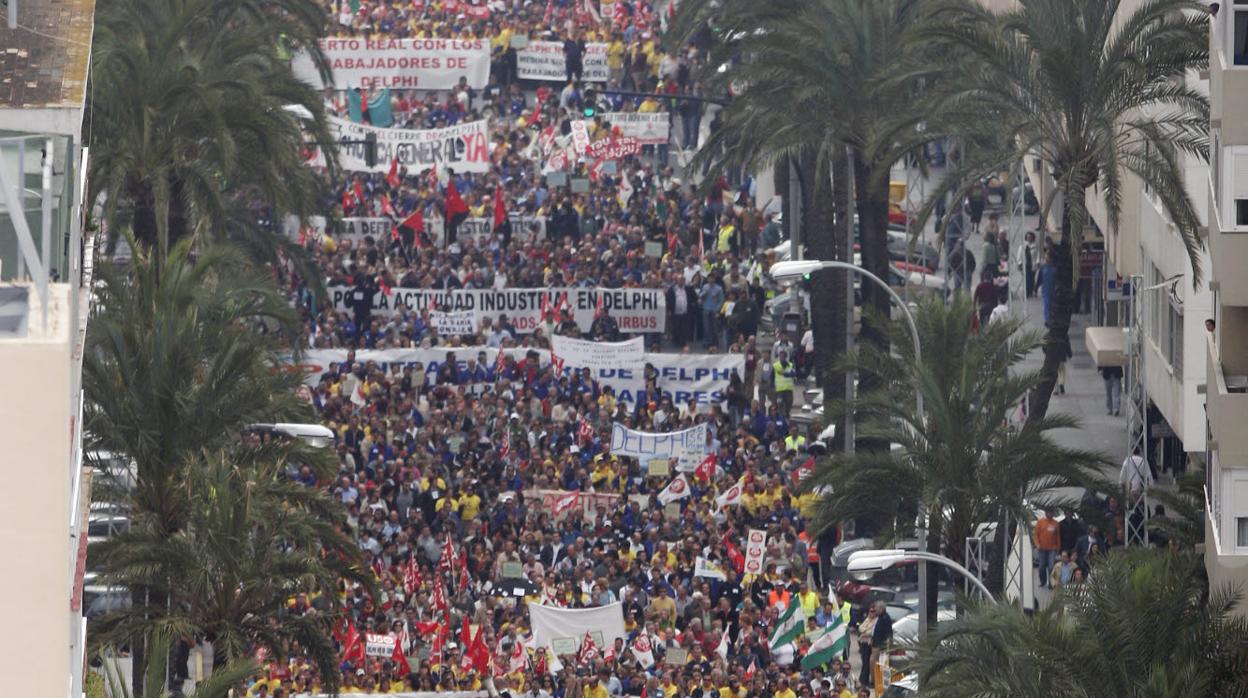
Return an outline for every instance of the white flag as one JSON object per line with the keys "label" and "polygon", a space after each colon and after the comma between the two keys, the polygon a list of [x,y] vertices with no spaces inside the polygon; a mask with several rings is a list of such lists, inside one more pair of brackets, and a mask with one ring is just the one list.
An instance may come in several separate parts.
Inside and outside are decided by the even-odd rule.
{"label": "white flag", "polygon": [[721,639],[716,649],[716,653],[726,662],[730,645],[729,639],[729,635],[732,627],[730,623],[722,634]]}
{"label": "white flag", "polygon": [[716,505],[720,508],[739,504],[743,494],[745,482],[744,474],[736,483],[723,493],[716,497]]}
{"label": "white flag", "polygon": [[689,484],[684,473],[679,473],[658,495],[658,499],[661,504],[665,506],[672,502],[687,498],[691,495]]}

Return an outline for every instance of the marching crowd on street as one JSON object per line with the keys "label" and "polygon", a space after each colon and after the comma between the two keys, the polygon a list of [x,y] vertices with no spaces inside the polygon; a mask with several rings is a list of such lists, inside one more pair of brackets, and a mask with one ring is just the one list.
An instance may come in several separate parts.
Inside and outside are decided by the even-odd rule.
{"label": "marching crowd on street", "polygon": [[[489,690],[544,697],[629,695],[702,696],[857,696],[871,678],[848,663],[848,605],[828,593],[808,523],[810,498],[797,485],[813,464],[806,437],[788,422],[793,390],[813,345],[782,335],[768,352],[758,342],[761,314],[769,293],[763,252],[781,241],[775,208],[759,208],[750,178],[721,179],[705,198],[674,174],[666,147],[621,156],[614,171],[588,172],[585,161],[572,166],[590,182],[585,192],[551,184],[542,172],[541,134],[563,142],[593,88],[571,81],[561,88],[517,84],[510,41],[519,34],[565,38],[565,54],[575,61],[579,40],[607,41],[612,84],[669,94],[693,94],[698,47],[674,57],[658,48],[662,19],[650,5],[617,0],[610,15],[588,17],[579,3],[493,3],[486,19],[470,20],[463,3],[353,3],[328,3],[331,32],[347,36],[489,38],[495,51],[489,87],[435,92],[400,91],[387,94],[394,127],[422,129],[490,119],[489,173],[412,172],[348,173],[334,184],[326,231],[303,231],[302,242],[314,251],[325,287],[351,289],[338,308],[310,283],[295,283],[291,296],[304,312],[309,347],[345,350],[345,360],[323,367],[310,394],[323,422],[336,432],[340,473],[324,486],[347,507],[343,525],[360,544],[381,596],[345,584],[337,591],[349,610],[338,626],[345,693]],[[484,318],[474,335],[439,336],[426,309],[375,313],[376,300],[401,288],[454,290],[546,287],[662,288],[666,305],[666,332],[645,334],[648,350],[743,354],[745,367],[716,404],[675,403],[656,375],[647,375],[645,391],[628,404],[584,371],[558,372],[532,352],[491,361],[471,348],[549,349],[551,335],[610,341],[628,337],[601,308],[588,329],[554,307],[533,332],[520,332],[505,314]],[[559,656],[533,644],[528,604],[590,609],[621,602],[627,636],[598,648],[587,636],[573,655]],[[675,432],[701,423],[709,427],[706,454],[693,473],[651,472],[650,464],[609,452],[612,422],[645,432]],[[266,677],[250,686],[249,696],[284,696],[316,691],[322,685],[310,663],[296,656],[269,660]],[[357,361],[355,351],[411,347],[463,348],[459,358],[430,367]],[[330,112],[367,120],[378,95],[329,92]],[[673,110],[670,101],[603,94],[592,105],[607,110]],[[392,232],[375,236],[340,236],[335,220],[388,217]],[[680,147],[695,148],[703,112],[675,104]],[[745,573],[746,533],[752,529],[767,533],[760,572]],[[867,657],[889,644],[888,624],[868,610]],[[495,224],[486,238],[455,235],[456,218],[485,218]],[[599,115],[586,125],[593,141],[617,136]],[[291,613],[316,613],[317,598],[292,599]],[[544,219],[544,231],[513,230],[511,220]],[[392,637],[395,649],[384,657],[375,650],[381,635]]]}

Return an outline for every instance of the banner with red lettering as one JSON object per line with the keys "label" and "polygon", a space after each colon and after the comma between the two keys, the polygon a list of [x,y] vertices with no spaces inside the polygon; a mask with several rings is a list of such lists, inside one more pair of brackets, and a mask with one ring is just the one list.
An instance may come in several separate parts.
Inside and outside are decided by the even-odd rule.
{"label": "banner with red lettering", "polygon": [[[335,117],[327,117],[332,140],[364,141],[368,134],[375,134],[377,141],[376,163],[370,168],[366,163],[363,143],[339,145],[340,165],[347,171],[387,173],[393,160],[397,160],[401,168],[406,168],[408,175],[433,169],[442,170],[448,168],[456,172],[484,173],[490,171],[488,132],[488,120],[471,121],[444,128],[417,130],[379,128]],[[313,164],[321,162],[318,157]]]}
{"label": "banner with red lettering", "polygon": [[[490,47],[488,39],[453,40],[449,39],[398,39],[326,38],[319,42],[332,70],[333,86],[340,89],[357,88],[384,88],[438,90],[452,89],[463,76],[474,90],[484,88],[488,82],[490,67]],[[296,55],[292,63],[296,76],[318,88],[325,86],[310,56],[303,51]]]}
{"label": "banner with red lettering", "polygon": [[670,113],[664,112],[641,113],[633,112],[606,112],[603,116],[608,126],[614,129],[618,128],[621,136],[634,138],[644,145],[660,145],[668,143],[670,130]]}

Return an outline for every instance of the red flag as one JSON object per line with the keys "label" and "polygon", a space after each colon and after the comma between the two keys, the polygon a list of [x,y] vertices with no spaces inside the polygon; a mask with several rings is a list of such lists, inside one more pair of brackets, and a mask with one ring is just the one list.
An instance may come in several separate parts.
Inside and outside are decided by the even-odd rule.
{"label": "red flag", "polygon": [[[386,281],[384,277],[379,277],[379,288],[383,295],[384,296],[389,296],[391,293],[391,288]],[[380,577],[380,573],[378,576]]]}
{"label": "red flag", "polygon": [[442,554],[439,561],[439,569],[446,571],[451,571],[457,567],[458,559],[451,538],[448,534],[443,547]]}
{"label": "red flag", "polygon": [[733,541],[726,538],[724,542],[729,560],[734,570],[739,574],[743,572],[745,563],[745,559],[744,555]]}
{"label": "red flag", "polygon": [[400,223],[399,227],[405,227],[417,233],[424,231],[423,215],[421,208],[417,207],[415,211]]}
{"label": "red flag", "polygon": [[430,657],[430,663],[436,666],[440,665],[445,661],[444,653],[445,641],[447,630],[444,625],[439,625],[432,642]]}
{"label": "red flag", "polygon": [[583,419],[579,422],[578,435],[581,439],[593,441],[592,440],[595,434],[593,427],[589,424],[587,420]]}
{"label": "red flag", "polygon": [[593,640],[589,631],[587,631],[584,637],[579,652],[578,650],[577,659],[578,664],[588,664],[599,657],[599,650]]}
{"label": "red flag", "polygon": [[556,498],[552,503],[552,516],[558,517],[563,513],[570,510],[576,506],[579,501],[580,495],[579,491],[574,491]]}
{"label": "red flag", "polygon": [[695,478],[700,479],[709,483],[713,478],[716,469],[717,461],[717,456],[714,452],[706,456],[699,464],[694,471]]}
{"label": "red flag", "polygon": [[389,216],[395,216],[396,214],[388,194],[383,194],[381,198],[382,204],[382,213]]}
{"label": "red flag", "polygon": [[792,471],[791,478],[796,486],[799,484],[813,473],[815,466],[815,458],[811,456],[797,468]]}
{"label": "red flag", "polygon": [[401,239],[401,236],[399,232],[397,227],[392,226],[391,235],[391,240],[397,241]]}
{"label": "red flag", "polygon": [[408,660],[403,648],[407,641],[407,633],[404,628],[396,639],[395,647],[391,658],[396,669],[400,670],[400,675],[405,676],[412,673]]}
{"label": "red flag", "polygon": [[395,188],[399,186],[400,181],[398,173],[398,163],[397,158],[392,160],[391,166],[387,175],[386,180],[390,187]]}
{"label": "red flag", "polygon": [[343,195],[342,202],[341,202],[344,213],[352,208],[352,204],[351,193],[349,189],[344,189]]}
{"label": "red flag", "polygon": [[492,660],[492,654],[489,649],[484,640],[484,623],[478,629],[470,651],[473,667],[479,674],[488,674]]}
{"label": "red flag", "polygon": [[507,219],[507,215],[503,198],[503,190],[501,186],[496,187],[493,227],[494,231],[497,231]]}
{"label": "red flag", "polygon": [[747,682],[751,680],[756,672],[757,671],[756,660],[752,660],[744,675],[743,679]]}
{"label": "red flag", "polygon": [[420,572],[415,553],[412,553],[406,566],[404,574],[404,589],[410,600],[410,598],[421,585],[422,581]]}
{"label": "red flag", "polygon": [[457,189],[453,178],[448,181],[445,203],[446,217],[448,222],[453,220],[457,217],[467,217],[469,209]]}
{"label": "red flag", "polygon": [[360,180],[355,180],[353,187],[354,195],[361,206],[364,202],[364,196],[362,186]]}
{"label": "red flag", "polygon": [[349,662],[354,666],[360,666],[365,660],[365,648],[363,640],[351,621],[347,618],[345,633],[341,634],[339,641],[341,645],[341,656],[343,660]]}
{"label": "red flag", "polygon": [[466,653],[471,644],[473,637],[469,618],[466,615],[463,620],[463,624],[459,636],[459,640]]}
{"label": "red flag", "polygon": [[449,606],[446,599],[444,585],[440,579],[435,582],[433,588],[432,599],[435,609],[445,612],[448,610]]}
{"label": "red flag", "polygon": [[429,635],[433,634],[439,630],[442,625],[436,621],[422,622],[417,621],[415,625],[418,635]]}

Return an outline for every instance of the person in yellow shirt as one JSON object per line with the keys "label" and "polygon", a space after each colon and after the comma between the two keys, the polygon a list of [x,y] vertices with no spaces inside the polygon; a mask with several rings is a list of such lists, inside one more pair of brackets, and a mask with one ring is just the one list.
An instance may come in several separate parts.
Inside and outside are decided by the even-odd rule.
{"label": "person in yellow shirt", "polygon": [[736,675],[730,675],[727,680],[727,686],[722,686],[719,690],[720,698],[745,698],[749,693],[748,689],[744,686],[740,684]]}
{"label": "person in yellow shirt", "polygon": [[780,677],[777,690],[773,694],[773,698],[796,698],[796,694],[789,685],[789,680],[785,677]]}
{"label": "person in yellow shirt", "polygon": [[481,505],[481,496],[472,490],[466,490],[460,497],[458,501],[458,506],[461,520],[466,521],[476,519],[480,511]]}

